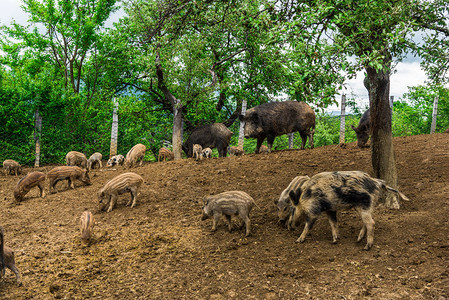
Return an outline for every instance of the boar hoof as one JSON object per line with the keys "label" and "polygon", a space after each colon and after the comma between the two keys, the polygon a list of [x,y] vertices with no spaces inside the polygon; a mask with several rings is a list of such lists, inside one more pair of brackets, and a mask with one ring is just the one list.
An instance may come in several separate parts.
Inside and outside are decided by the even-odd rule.
{"label": "boar hoof", "polygon": [[301,238],[299,238],[295,241],[298,243],[302,243],[306,240],[305,239],[300,237]]}
{"label": "boar hoof", "polygon": [[364,250],[368,251],[369,250],[371,249],[372,245],[373,244],[366,244],[366,247],[365,245]]}

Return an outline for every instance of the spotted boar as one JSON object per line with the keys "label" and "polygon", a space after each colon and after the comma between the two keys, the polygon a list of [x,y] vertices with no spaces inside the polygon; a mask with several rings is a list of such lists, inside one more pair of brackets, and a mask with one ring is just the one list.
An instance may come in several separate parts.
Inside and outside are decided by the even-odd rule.
{"label": "spotted boar", "polygon": [[194,144],[193,147],[193,157],[196,161],[198,160],[202,160],[202,146],[198,144]]}
{"label": "spotted boar", "polygon": [[408,198],[397,190],[386,185],[385,182],[379,179],[372,178],[366,173],[359,171],[338,171],[334,172],[325,172],[317,174],[310,178],[307,176],[301,176],[302,184],[296,186],[296,190],[292,190],[288,193],[294,206],[294,211],[290,220],[290,227],[295,228],[299,223],[301,218],[305,218],[305,227],[297,242],[304,242],[308,233],[312,228],[316,220],[321,213],[325,212],[328,218],[332,231],[333,243],[337,243],[338,235],[337,211],[354,208],[361,217],[363,224],[357,240],[359,243],[367,234],[367,243],[364,249],[368,250],[373,246],[374,232],[374,221],[372,217],[372,213],[377,202],[387,191],[395,193],[401,200],[408,200]]}
{"label": "spotted boar", "polygon": [[0,277],[4,276],[5,272],[5,268],[9,268],[15,275],[16,277],[16,281],[18,285],[21,285],[21,278],[19,270],[16,266],[15,263],[15,257],[14,252],[11,248],[4,245],[4,230],[1,226],[0,229]]}
{"label": "spotted boar", "polygon": [[212,156],[212,152],[211,148],[206,148],[202,150],[202,157],[207,158],[211,158]]}
{"label": "spotted boar", "polygon": [[91,183],[87,169],[82,169],[76,166],[59,166],[61,167],[56,167],[49,171],[47,175],[49,182],[49,191],[51,194],[54,189],[57,193],[56,185],[59,181],[68,179],[68,188],[74,189],[74,180],[78,180],[82,182],[86,185],[91,185]]}
{"label": "spotted boar", "polygon": [[82,214],[80,218],[80,222],[81,238],[82,243],[87,244],[92,237],[93,229],[95,224],[95,220],[93,214],[89,211],[86,209]]}
{"label": "spotted boar", "polygon": [[352,125],[351,124],[351,128],[356,132],[357,139],[357,143],[358,147],[363,148],[364,148],[368,147],[367,143],[370,136],[370,127],[371,129],[370,122],[370,110],[368,109],[362,116],[360,120],[357,128]]}
{"label": "spotted boar", "polygon": [[231,216],[238,215],[246,226],[246,236],[249,236],[251,231],[251,223],[249,215],[254,205],[254,201],[253,198],[243,191],[228,191],[212,196],[208,196],[203,199],[202,220],[206,219],[209,217],[213,217],[213,222],[212,231],[215,231],[219,220],[223,215],[226,217],[229,231],[232,231],[231,220]]}
{"label": "spotted boar", "polygon": [[302,184],[310,178],[303,176],[296,176],[290,183],[287,188],[283,190],[280,196],[279,200],[275,200],[274,203],[277,207],[278,212],[279,222],[284,225],[290,226],[290,222],[289,222],[291,215],[293,211],[293,206],[289,195],[290,191],[297,191]]}
{"label": "spotted boar", "polygon": [[87,161],[87,168],[89,171],[94,168],[94,167],[98,165],[99,168],[102,168],[102,154],[98,152],[97,152],[93,154],[92,154],[88,160]]}
{"label": "spotted boar", "polygon": [[132,147],[129,151],[126,156],[125,163],[125,167],[128,168],[133,168],[135,164],[136,164],[139,160],[140,162],[139,166],[142,166],[143,160],[146,150],[146,146],[142,144],[136,144],[136,145]]}
{"label": "spotted boar", "polygon": [[85,155],[83,153],[75,151],[71,151],[66,154],[66,160],[67,166],[77,166],[83,168],[87,168],[87,159]]}
{"label": "spotted boar", "polygon": [[214,123],[198,127],[194,129],[187,140],[182,146],[183,151],[185,152],[188,157],[193,157],[193,145],[198,144],[202,146],[202,148],[217,148],[220,157],[226,157],[227,153],[227,148],[229,145],[233,132],[228,129],[223,123]]}
{"label": "spotted boar", "polygon": [[272,102],[263,104],[249,109],[244,116],[242,115],[239,116],[240,121],[245,122],[244,129],[245,138],[257,138],[257,143],[256,152],[257,154],[265,138],[267,138],[268,149],[270,152],[274,141],[275,137],[293,132],[299,132],[302,139],[301,149],[304,149],[308,137],[311,148],[313,148],[313,137],[315,130],[315,113],[310,106],[303,102],[292,101]]}
{"label": "spotted boar", "polygon": [[110,158],[107,163],[107,167],[111,167],[117,165],[123,166],[125,159],[123,155],[115,155]]}
{"label": "spotted boar", "polygon": [[46,177],[47,176],[43,173],[38,171],[27,174],[26,176],[19,180],[14,190],[14,196],[17,201],[22,201],[24,197],[32,188],[36,186],[39,188],[40,192],[40,197],[45,198],[44,184]]}
{"label": "spotted boar", "polygon": [[5,171],[5,175],[14,175],[16,176],[22,172],[22,168],[18,162],[14,160],[8,159],[3,162],[3,167]]}
{"label": "spotted boar", "polygon": [[233,146],[230,146],[228,149],[228,151],[230,155],[239,156],[244,155],[244,151],[242,147],[238,146],[237,147]]}
{"label": "spotted boar", "polygon": [[137,174],[132,172],[128,172],[119,175],[107,182],[105,186],[98,192],[98,198],[101,210],[105,210],[109,205],[107,212],[111,212],[115,207],[117,202],[118,196],[124,193],[129,192],[131,193],[131,199],[126,205],[131,205],[131,209],[136,205],[137,195],[139,189],[143,182],[143,178]]}
{"label": "spotted boar", "polygon": [[174,155],[172,151],[168,149],[163,147],[164,148],[160,148],[158,156],[158,160],[160,163],[161,159],[163,161],[168,160],[172,160],[174,159]]}

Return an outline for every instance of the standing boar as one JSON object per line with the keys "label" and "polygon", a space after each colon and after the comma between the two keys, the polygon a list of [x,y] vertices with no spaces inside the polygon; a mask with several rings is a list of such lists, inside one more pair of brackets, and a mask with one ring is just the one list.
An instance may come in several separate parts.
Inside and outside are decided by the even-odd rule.
{"label": "standing boar", "polygon": [[188,157],[193,157],[193,145],[198,144],[205,148],[209,147],[210,149],[217,148],[220,157],[226,157],[227,153],[227,147],[228,147],[233,133],[222,123],[214,123],[195,128],[187,140],[182,146],[183,150]]}
{"label": "standing boar", "polygon": [[22,168],[19,163],[14,160],[8,159],[3,162],[3,167],[5,171],[5,175],[15,175],[16,176],[22,172]]}
{"label": "standing boar", "polygon": [[83,168],[87,168],[87,159],[85,155],[83,153],[75,151],[71,151],[66,154],[66,160],[67,166],[77,166]]}
{"label": "standing boar", "polygon": [[193,157],[196,161],[198,160],[202,160],[202,146],[198,144],[194,144],[193,147]]}
{"label": "standing boar", "polygon": [[46,177],[46,176],[43,172],[36,172],[38,171],[27,174],[26,176],[19,180],[14,190],[14,196],[17,201],[22,201],[24,196],[34,187],[37,185],[40,191],[40,197],[45,198],[44,184]]}
{"label": "standing boar", "polygon": [[203,199],[202,218],[203,221],[209,217],[213,217],[213,222],[212,231],[216,230],[217,223],[223,215],[226,217],[229,231],[232,231],[231,220],[231,216],[238,215],[246,226],[246,236],[250,236],[251,223],[249,217],[250,212],[254,205],[254,201],[253,198],[243,191],[228,191],[212,196],[208,196]]}
{"label": "standing boar", "polygon": [[16,266],[15,263],[14,251],[11,248],[4,245],[4,231],[2,227],[0,227],[0,277],[4,276],[5,272],[5,268],[9,268],[15,275],[16,277],[16,281],[18,285],[21,285],[21,278],[19,270]]}
{"label": "standing boar", "polygon": [[243,147],[239,146],[235,147],[236,146],[230,146],[229,148],[228,146],[228,151],[230,155],[239,156],[244,155],[244,152]]}
{"label": "standing boar", "polygon": [[211,158],[212,156],[212,150],[210,148],[206,148],[202,150],[202,156],[205,158]]}
{"label": "standing boar", "polygon": [[59,181],[67,179],[68,181],[68,188],[74,189],[74,180],[78,180],[82,182],[86,185],[90,185],[92,184],[89,177],[87,169],[82,169],[76,166],[62,166],[54,168],[48,172],[47,176],[49,180],[49,190],[51,194],[53,188],[57,193],[56,185]]}
{"label": "standing boar", "polygon": [[363,148],[369,147],[366,145],[370,135],[370,127],[371,129],[370,122],[370,110],[368,109],[362,116],[360,120],[357,128],[352,125],[351,126],[352,129],[356,132],[357,140],[358,147]]}
{"label": "standing boar", "polygon": [[257,138],[257,142],[256,153],[258,153],[264,139],[267,138],[268,148],[270,153],[276,136],[278,136],[298,131],[302,139],[301,149],[304,149],[308,136],[311,148],[313,148],[313,137],[315,130],[315,113],[310,106],[303,102],[291,101],[277,102],[266,103],[252,108],[247,111],[245,116],[240,115],[239,120],[245,122],[244,129],[245,138]]}
{"label": "standing boar", "polygon": [[81,238],[82,243],[87,244],[92,237],[93,228],[95,224],[95,220],[93,214],[89,211],[86,209],[82,214],[80,218],[80,222]]}
{"label": "standing boar", "polygon": [[368,250],[372,247],[374,235],[374,221],[372,217],[372,213],[376,204],[382,195],[387,191],[393,192],[404,201],[409,199],[397,190],[385,185],[384,181],[372,178],[366,173],[359,171],[337,171],[335,172],[325,172],[314,175],[312,178],[305,176],[299,179],[303,183],[296,186],[296,190],[290,190],[289,195],[294,206],[294,211],[289,221],[292,228],[294,228],[298,225],[301,218],[305,217],[305,227],[297,242],[304,242],[308,233],[312,228],[317,218],[322,212],[326,212],[332,231],[333,243],[337,243],[338,235],[337,210],[341,210],[354,208],[362,218],[363,224],[357,240],[359,243],[367,234],[367,243],[364,249]]}
{"label": "standing boar", "polygon": [[172,151],[168,149],[163,147],[164,148],[160,148],[158,156],[158,160],[160,163],[161,159],[163,161],[168,160],[172,160],[174,159],[174,155]]}
{"label": "standing boar", "polygon": [[109,181],[98,193],[98,197],[101,208],[101,210],[105,210],[109,203],[109,207],[107,212],[111,212],[116,205],[118,196],[124,193],[129,192],[131,193],[131,197],[130,201],[126,204],[127,206],[131,204],[131,208],[135,207],[136,202],[137,194],[140,187],[143,182],[143,178],[137,174],[131,172],[127,172],[117,176]]}
{"label": "standing boar", "polygon": [[89,171],[95,167],[97,164],[99,168],[102,168],[102,154],[98,152],[97,152],[93,154],[92,154],[88,160],[87,161],[87,168]]}
{"label": "standing boar", "polygon": [[278,211],[279,222],[284,225],[287,225],[290,230],[290,222],[289,222],[293,208],[289,195],[290,191],[297,191],[302,184],[310,178],[306,176],[296,176],[290,183],[283,191],[280,196],[279,200],[275,200],[274,203],[277,207]]}
{"label": "standing boar", "polygon": [[107,167],[111,167],[117,165],[123,166],[125,159],[123,155],[115,155],[110,158],[107,163]]}
{"label": "standing boar", "polygon": [[135,164],[136,164],[139,160],[140,162],[139,166],[142,166],[143,160],[146,150],[146,146],[142,144],[136,144],[136,145],[132,147],[129,151],[126,156],[125,163],[125,167],[128,168],[133,168]]}

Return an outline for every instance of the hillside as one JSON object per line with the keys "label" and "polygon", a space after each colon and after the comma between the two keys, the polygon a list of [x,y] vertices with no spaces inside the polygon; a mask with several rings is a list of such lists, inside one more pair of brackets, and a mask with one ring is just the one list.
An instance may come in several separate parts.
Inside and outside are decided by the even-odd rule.
{"label": "hillside", "polygon": [[[117,208],[110,213],[97,211],[96,193],[108,180],[126,171],[120,167],[115,170],[95,170],[91,175],[93,185],[86,187],[76,181],[76,190],[66,190],[66,182],[57,185],[63,191],[40,199],[36,188],[29,193],[24,201],[18,204],[13,201],[12,191],[19,177],[0,175],[0,225],[4,227],[6,244],[16,250],[16,262],[23,275],[23,286],[16,286],[13,274],[7,269],[6,278],[0,279],[0,299],[47,299],[56,298],[79,299],[219,299],[240,298],[269,299],[340,298],[351,299],[364,297],[381,298],[449,298],[449,134],[436,134],[395,138],[394,142],[399,179],[399,189],[412,200],[402,203],[398,211],[378,206],[373,217],[376,222],[374,245],[370,251],[362,251],[364,243],[355,243],[362,222],[354,211],[339,212],[340,242],[335,245],[331,244],[331,229],[324,215],[318,220],[305,244],[294,243],[303,228],[290,232],[278,224],[274,201],[296,175],[309,175],[332,170],[362,170],[372,174],[369,149],[358,149],[354,142],[345,147],[329,146],[306,150],[277,151],[266,155],[249,154],[242,157],[217,158],[199,162],[189,159],[175,162],[147,163],[133,170],[144,178],[145,182],[140,191],[135,208],[124,207],[130,194],[121,196]],[[211,232],[212,219],[200,221],[203,196],[229,190],[243,190],[250,194],[259,206],[252,210],[252,235],[246,239],[233,218],[235,228],[230,234],[222,222],[215,233]],[[78,221],[84,208],[90,208],[97,221],[94,240],[89,247],[81,246]]]}

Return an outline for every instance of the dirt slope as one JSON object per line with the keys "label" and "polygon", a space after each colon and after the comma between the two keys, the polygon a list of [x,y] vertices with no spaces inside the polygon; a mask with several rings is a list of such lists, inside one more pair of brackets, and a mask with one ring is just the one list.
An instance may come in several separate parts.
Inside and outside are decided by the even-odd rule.
{"label": "dirt slope", "polygon": [[[17,265],[23,274],[23,286],[16,287],[13,274],[7,269],[5,278],[0,279],[0,299],[50,299],[55,298],[78,299],[220,299],[236,298],[271,299],[358,299],[364,297],[379,299],[443,299],[449,296],[449,133],[394,138],[400,189],[412,201],[401,203],[401,210],[391,210],[378,206],[374,216],[376,222],[374,246],[369,252],[363,251],[364,243],[355,243],[362,222],[354,211],[339,212],[340,242],[332,245],[330,227],[325,216],[320,217],[305,244],[294,243],[302,230],[288,231],[277,223],[276,209],[273,203],[294,176],[333,170],[362,170],[372,174],[369,149],[360,150],[353,142],[345,148],[331,146],[308,150],[279,151],[266,155],[250,155],[196,162],[191,159],[176,162],[148,163],[133,170],[145,179],[134,209],[124,206],[130,195],[122,195],[116,209],[109,213],[97,212],[96,193],[108,180],[125,171],[121,167],[114,171],[96,170],[91,174],[93,185],[85,187],[77,181],[75,190],[66,190],[66,183],[60,183],[61,192],[50,195],[46,199],[37,198],[38,190],[34,188],[20,204],[13,202],[12,191],[19,177],[0,175],[0,223],[5,229],[6,244],[16,250]],[[230,234],[222,223],[215,234],[211,232],[211,220],[200,221],[202,196],[229,190],[243,190],[250,194],[258,205],[251,213],[253,226],[252,235],[246,239],[234,220],[235,229]],[[78,221],[84,208],[89,208],[96,217],[95,239],[88,248],[80,245]]]}

